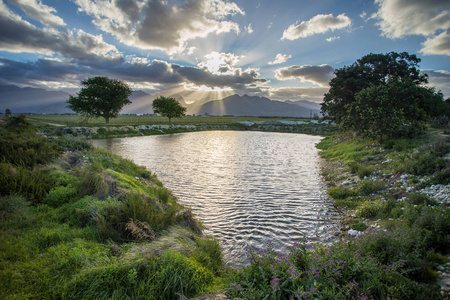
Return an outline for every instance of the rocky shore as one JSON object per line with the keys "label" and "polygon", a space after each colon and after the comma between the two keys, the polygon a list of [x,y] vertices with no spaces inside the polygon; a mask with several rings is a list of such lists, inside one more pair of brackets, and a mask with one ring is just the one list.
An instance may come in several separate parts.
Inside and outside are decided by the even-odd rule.
{"label": "rocky shore", "polygon": [[[403,173],[401,169],[398,157],[408,156],[413,157],[423,148],[412,149],[408,154],[395,154],[378,143],[375,143],[364,147],[375,153],[366,161],[362,160],[361,165],[371,170],[370,175],[358,176],[354,169],[355,163],[341,158],[337,159],[328,157],[323,163],[322,170],[328,184],[330,195],[333,195],[331,189],[349,192],[350,196],[344,200],[339,195],[335,196],[336,205],[341,210],[342,226],[339,234],[342,239],[350,239],[384,227],[387,223],[402,222],[402,216],[396,217],[380,218],[376,212],[370,217],[361,212],[362,205],[352,204],[362,202],[385,205],[394,205],[404,210],[406,205],[411,205],[416,208],[423,204],[431,208],[439,206],[450,209],[450,184],[431,184],[434,174],[423,175]],[[443,296],[446,300],[450,295],[450,263],[448,262],[437,266],[435,270],[439,275],[438,283],[441,287]],[[374,183],[378,183],[382,187],[367,194],[361,193],[362,186],[366,183]],[[415,204],[412,199],[418,195],[424,195],[428,202]],[[448,166],[450,162],[450,156],[447,152],[442,158]],[[449,255],[446,261],[450,261]]]}

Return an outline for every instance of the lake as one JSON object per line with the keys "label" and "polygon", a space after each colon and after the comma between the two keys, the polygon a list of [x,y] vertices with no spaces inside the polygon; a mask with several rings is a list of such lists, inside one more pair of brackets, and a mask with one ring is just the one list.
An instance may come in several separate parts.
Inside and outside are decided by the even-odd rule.
{"label": "lake", "polygon": [[223,248],[226,261],[231,265],[245,265],[245,249],[247,245],[265,248],[267,243],[271,243],[277,251],[285,251],[305,235],[312,242],[330,243],[335,240],[335,234],[338,230],[339,216],[326,192],[326,185],[320,174],[321,157],[315,146],[322,138],[318,136],[285,133],[233,131],[205,131],[189,133],[123,138],[103,140],[92,140],[94,146],[105,148],[140,165],[147,167],[184,205],[189,206],[206,227],[204,233],[218,238]]}

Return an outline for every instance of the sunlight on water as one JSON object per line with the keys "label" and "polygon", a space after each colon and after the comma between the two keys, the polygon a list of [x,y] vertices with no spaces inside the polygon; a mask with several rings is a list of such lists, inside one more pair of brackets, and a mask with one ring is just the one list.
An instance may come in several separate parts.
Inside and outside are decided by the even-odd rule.
{"label": "sunlight on water", "polygon": [[106,148],[151,170],[178,198],[180,202],[192,208],[197,217],[201,219],[206,227],[205,234],[210,234],[220,239],[226,260],[233,265],[245,264],[244,248],[249,244],[263,248],[269,240],[277,250],[283,251],[306,235],[311,240],[326,243],[332,241],[338,224],[338,214],[330,202],[325,189],[325,184],[320,175],[320,157],[315,146],[322,137],[298,134],[258,132],[219,131],[202,132],[93,141],[94,146]]}

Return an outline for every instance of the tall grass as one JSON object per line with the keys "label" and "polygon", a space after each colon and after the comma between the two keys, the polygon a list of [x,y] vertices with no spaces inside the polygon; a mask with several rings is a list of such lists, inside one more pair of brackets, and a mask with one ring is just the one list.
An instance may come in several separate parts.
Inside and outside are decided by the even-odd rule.
{"label": "tall grass", "polygon": [[[162,187],[162,183],[147,170],[106,151],[93,149],[86,141],[66,138],[54,139],[50,144],[28,123],[21,117],[8,120],[0,130],[0,147],[9,147],[5,139],[10,143],[22,147],[20,151],[4,151],[0,167],[0,299],[173,299],[181,295],[193,297],[203,292],[216,289],[217,276],[223,272],[223,262],[219,245],[215,240],[200,236],[188,228],[196,221],[171,193]],[[173,232],[177,232],[177,239],[169,239]],[[138,249],[154,249],[150,253]]]}

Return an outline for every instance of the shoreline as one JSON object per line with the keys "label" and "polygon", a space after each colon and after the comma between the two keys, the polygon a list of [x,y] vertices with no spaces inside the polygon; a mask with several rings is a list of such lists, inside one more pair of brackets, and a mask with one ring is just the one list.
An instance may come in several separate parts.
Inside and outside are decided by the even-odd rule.
{"label": "shoreline", "polygon": [[301,123],[285,121],[269,121],[261,123],[249,122],[236,122],[228,124],[196,125],[138,125],[116,126],[102,126],[90,127],[68,126],[62,125],[57,127],[51,126],[41,127],[41,131],[46,135],[65,136],[81,137],[89,139],[100,139],[139,136],[155,135],[177,133],[214,130],[260,131],[271,132],[299,133],[326,136],[335,133],[336,129],[335,126],[326,123],[312,122],[301,122]]}

